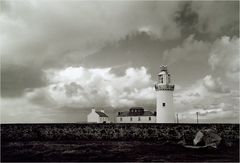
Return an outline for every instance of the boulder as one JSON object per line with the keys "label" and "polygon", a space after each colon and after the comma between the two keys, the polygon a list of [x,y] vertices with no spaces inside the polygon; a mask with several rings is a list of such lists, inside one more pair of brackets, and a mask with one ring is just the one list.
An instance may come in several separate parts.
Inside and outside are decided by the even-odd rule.
{"label": "boulder", "polygon": [[196,146],[202,146],[207,147],[211,146],[209,147],[217,148],[220,143],[222,139],[213,129],[203,129],[205,130],[198,131],[193,141],[193,144]]}

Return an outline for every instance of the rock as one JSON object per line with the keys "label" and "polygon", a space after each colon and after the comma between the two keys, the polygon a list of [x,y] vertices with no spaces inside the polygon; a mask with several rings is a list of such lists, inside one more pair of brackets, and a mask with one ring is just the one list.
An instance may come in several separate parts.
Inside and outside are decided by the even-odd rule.
{"label": "rock", "polygon": [[182,145],[186,145],[186,141],[184,140],[179,141],[177,144]]}
{"label": "rock", "polygon": [[196,146],[203,146],[207,147],[209,146],[215,148],[217,148],[220,143],[222,139],[218,134],[216,134],[214,130],[210,129],[204,129],[206,130],[198,131],[193,141],[193,144]]}
{"label": "rock", "polygon": [[202,141],[204,134],[200,131],[198,131],[193,141],[193,144],[196,145],[198,145],[201,141],[202,143]]}

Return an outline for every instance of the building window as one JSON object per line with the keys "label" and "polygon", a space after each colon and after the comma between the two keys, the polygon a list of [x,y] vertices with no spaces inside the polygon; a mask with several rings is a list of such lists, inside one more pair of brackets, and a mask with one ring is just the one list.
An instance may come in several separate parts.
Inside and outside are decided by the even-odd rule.
{"label": "building window", "polygon": [[122,118],[120,118],[120,121],[122,121]]}
{"label": "building window", "polygon": [[131,116],[130,121],[132,121],[132,117]]}
{"label": "building window", "polygon": [[151,117],[149,117],[149,121],[151,121]]}
{"label": "building window", "polygon": [[138,121],[141,121],[141,119],[142,118],[138,117]]}
{"label": "building window", "polygon": [[162,103],[162,106],[165,107],[167,105],[164,103]]}

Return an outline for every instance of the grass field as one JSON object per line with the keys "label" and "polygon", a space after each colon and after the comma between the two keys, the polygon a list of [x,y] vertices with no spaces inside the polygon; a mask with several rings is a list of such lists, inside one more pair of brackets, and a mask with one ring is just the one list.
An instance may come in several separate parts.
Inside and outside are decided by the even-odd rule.
{"label": "grass field", "polygon": [[239,162],[239,151],[238,142],[234,143],[231,147],[225,148],[227,147],[216,149],[188,149],[182,146],[175,143],[165,142],[156,142],[134,141],[19,141],[15,142],[2,142],[1,149],[1,161],[9,161],[13,162],[22,161],[26,162],[29,161],[52,161],[57,162],[62,161],[66,161],[70,162],[75,161],[88,161],[92,162],[97,161],[103,162],[118,161],[135,161],[139,162],[146,161],[179,161],[190,162],[197,161],[197,162],[201,161],[226,162],[224,161],[233,162]]}
{"label": "grass field", "polygon": [[[159,162],[163,161],[173,162],[171,161],[182,162],[239,162],[239,124],[1,124],[1,161],[20,162],[39,162],[43,161],[64,162],[96,162],[94,161],[103,162],[121,161],[134,162],[132,161],[141,162],[145,161],[148,162],[155,161]],[[222,142],[218,149],[207,148],[201,149],[190,149],[178,144],[178,141],[185,140],[187,144],[191,144],[196,133],[200,130],[206,128],[210,128],[216,131],[217,134],[222,137]]]}

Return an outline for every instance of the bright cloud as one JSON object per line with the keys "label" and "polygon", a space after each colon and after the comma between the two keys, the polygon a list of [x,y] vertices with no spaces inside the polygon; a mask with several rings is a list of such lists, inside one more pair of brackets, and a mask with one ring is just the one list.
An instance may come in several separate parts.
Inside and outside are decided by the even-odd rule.
{"label": "bright cloud", "polygon": [[72,106],[87,107],[91,106],[112,107],[128,107],[138,105],[147,105],[152,104],[154,98],[153,82],[145,67],[137,68],[128,68],[123,76],[117,76],[111,72],[111,68],[101,68],[89,69],[82,67],[70,67],[63,70],[47,70],[46,73],[50,84],[47,87],[35,89],[31,92],[27,92],[26,95],[31,101],[39,103],[42,100],[47,100],[46,104],[56,104],[60,106]]}
{"label": "bright cloud", "polygon": [[213,102],[214,98],[222,97],[222,95],[230,93],[230,92],[229,88],[225,86],[222,82],[220,78],[214,79],[211,75],[207,75],[201,80],[196,81],[194,84],[186,88],[181,90],[176,93],[176,103],[185,107],[189,106],[190,108],[188,109],[191,109],[190,105],[191,106],[202,104],[207,104]]}
{"label": "bright cloud", "polygon": [[46,77],[48,82],[47,86],[45,86],[38,88],[25,89],[25,93],[21,98],[17,98],[13,101],[10,99],[2,99],[1,108],[1,122],[8,122],[69,122],[84,121],[89,108],[93,107],[100,108],[128,108],[134,106],[142,106],[146,108],[154,109],[155,105],[155,96],[153,86],[153,82],[150,75],[145,67],[135,68],[130,68],[126,69],[125,74],[121,76],[118,76],[112,72],[112,68],[98,68],[90,69],[82,67],[67,67],[69,68],[58,70],[45,70]]}
{"label": "bright cloud", "polygon": [[216,40],[213,44],[209,53],[209,57],[208,61],[212,69],[213,70],[220,69],[225,76],[228,77],[233,80],[238,81],[239,81],[238,77],[240,72],[240,68],[239,63],[240,63],[239,50],[240,41],[239,38],[235,38],[230,39],[230,37],[227,37],[225,36],[220,39]]}
{"label": "bright cloud", "polygon": [[[182,115],[181,120],[187,122],[191,122],[195,121],[197,111],[201,117],[202,122],[222,122],[226,120],[228,122],[237,122],[239,113],[239,103],[237,97],[236,91],[232,91],[224,84],[220,78],[215,78],[211,75],[207,75],[202,79],[197,81],[192,85],[184,89],[179,90],[175,95],[174,101],[177,111]],[[231,118],[229,118],[232,117],[232,121]]]}
{"label": "bright cloud", "polygon": [[208,64],[212,67],[212,71],[222,71],[222,74],[228,77],[233,76],[231,77],[238,75],[240,70],[239,65],[240,61],[239,56],[239,48],[240,42],[239,38],[233,37],[234,38],[227,37],[229,36],[224,36],[216,40],[212,43],[207,41],[199,41],[195,39],[194,40],[194,35],[191,35],[187,38],[186,38],[180,46],[164,51],[164,61],[170,65],[174,64],[174,63],[183,61],[184,60],[190,62],[188,63],[193,62],[206,63],[206,60],[208,60]]}
{"label": "bright cloud", "polygon": [[220,78],[215,79],[210,75],[206,75],[208,76],[205,76],[203,80],[203,84],[206,89],[211,92],[226,93],[230,92],[229,88],[223,84],[223,83]]}

